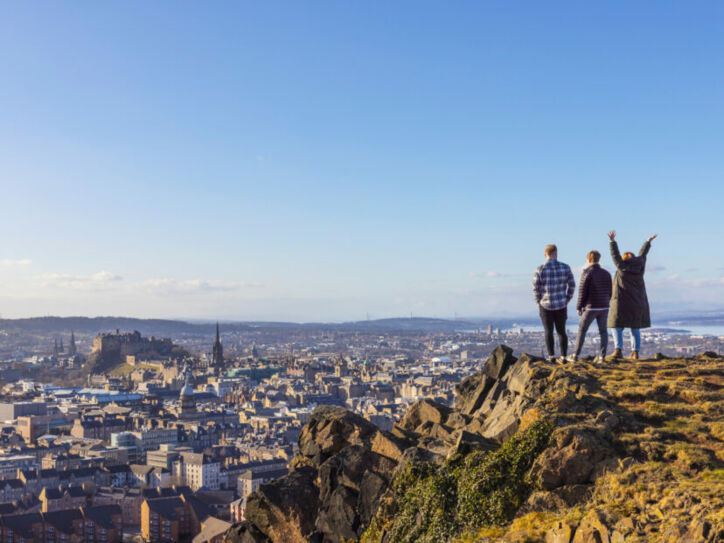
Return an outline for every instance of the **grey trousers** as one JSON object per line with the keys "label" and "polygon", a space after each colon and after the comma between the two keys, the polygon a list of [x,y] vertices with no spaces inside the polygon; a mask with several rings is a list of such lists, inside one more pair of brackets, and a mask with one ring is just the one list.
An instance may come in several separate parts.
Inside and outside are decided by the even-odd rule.
{"label": "grey trousers", "polygon": [[608,310],[594,310],[586,309],[580,319],[579,328],[576,340],[575,351],[575,356],[579,356],[582,350],[586,334],[593,321],[596,320],[598,325],[601,342],[600,343],[600,355],[605,358],[607,349],[608,339],[607,322]]}

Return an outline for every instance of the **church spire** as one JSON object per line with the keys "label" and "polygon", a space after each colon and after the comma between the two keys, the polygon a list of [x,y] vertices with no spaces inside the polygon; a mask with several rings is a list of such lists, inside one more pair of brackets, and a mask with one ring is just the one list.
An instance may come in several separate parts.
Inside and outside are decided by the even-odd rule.
{"label": "church spire", "polygon": [[215,341],[213,345],[212,352],[212,362],[213,366],[220,369],[223,365],[224,360],[223,357],[223,349],[220,338],[219,324],[217,320],[216,328],[216,332]]}
{"label": "church spire", "polygon": [[69,355],[73,356],[77,354],[77,349],[73,330],[71,330],[71,334],[69,346]]}

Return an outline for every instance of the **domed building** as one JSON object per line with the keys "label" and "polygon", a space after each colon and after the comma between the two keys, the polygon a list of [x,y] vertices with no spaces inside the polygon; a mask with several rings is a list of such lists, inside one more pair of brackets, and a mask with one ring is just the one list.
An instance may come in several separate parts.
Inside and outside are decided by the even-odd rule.
{"label": "domed building", "polygon": [[196,408],[195,393],[189,382],[190,373],[187,368],[184,372],[185,374],[185,381],[183,386],[181,389],[179,398],[180,412],[180,416],[195,414],[196,412]]}

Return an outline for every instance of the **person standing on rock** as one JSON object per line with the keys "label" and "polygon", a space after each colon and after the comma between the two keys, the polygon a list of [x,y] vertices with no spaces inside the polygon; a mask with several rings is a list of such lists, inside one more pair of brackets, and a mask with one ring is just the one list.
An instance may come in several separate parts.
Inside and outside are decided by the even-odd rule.
{"label": "person standing on rock", "polygon": [[549,362],[555,360],[553,329],[555,329],[559,339],[559,344],[562,360],[566,359],[568,346],[568,339],[566,331],[567,307],[574,295],[575,287],[575,280],[570,267],[566,264],[557,260],[557,247],[553,243],[545,247],[546,262],[537,268],[534,277],[533,286],[535,303],[539,306],[540,314],[545,334],[545,339]]}
{"label": "person standing on rock", "polygon": [[587,331],[594,320],[598,323],[600,338],[600,352],[595,362],[601,362],[605,359],[608,342],[607,320],[612,290],[612,281],[610,273],[601,267],[599,263],[601,255],[597,250],[591,250],[587,256],[587,266],[584,270],[580,280],[577,307],[577,313],[581,317],[576,342],[574,354],[570,361],[577,361],[582,349]]}
{"label": "person standing on rock", "polygon": [[614,329],[614,339],[615,349],[611,358],[622,358],[623,328],[631,328],[632,348],[631,358],[635,360],[639,359],[641,344],[640,329],[651,327],[650,312],[644,279],[647,255],[651,247],[651,242],[656,238],[657,234],[650,237],[646,240],[637,256],[630,252],[620,254],[617,242],[615,241],[616,231],[614,230],[609,233],[611,255],[617,270],[613,284],[613,291],[608,320],[608,327]]}

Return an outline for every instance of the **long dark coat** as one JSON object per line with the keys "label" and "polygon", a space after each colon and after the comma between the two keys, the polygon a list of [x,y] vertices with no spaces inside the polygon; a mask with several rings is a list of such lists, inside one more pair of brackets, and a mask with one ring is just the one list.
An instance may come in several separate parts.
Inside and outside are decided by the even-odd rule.
{"label": "long dark coat", "polygon": [[617,269],[613,283],[613,290],[607,324],[609,328],[647,328],[651,326],[649,305],[644,280],[647,253],[650,249],[650,242],[645,242],[638,255],[626,260],[622,259],[616,241],[612,241],[610,245],[611,255]]}

